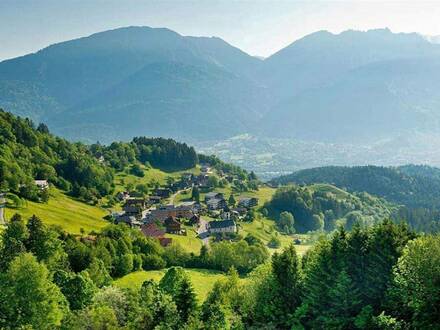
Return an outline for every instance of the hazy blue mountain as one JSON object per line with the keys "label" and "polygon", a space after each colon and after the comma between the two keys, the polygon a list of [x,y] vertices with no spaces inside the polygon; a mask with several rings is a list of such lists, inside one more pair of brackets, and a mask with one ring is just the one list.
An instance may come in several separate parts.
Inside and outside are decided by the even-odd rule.
{"label": "hazy blue mountain", "polygon": [[306,37],[285,48],[265,61],[265,69],[275,73],[269,77],[270,90],[279,93],[270,111],[262,121],[262,126],[266,136],[291,137],[318,141],[353,142],[377,140],[391,137],[407,131],[440,132],[440,45],[435,45],[416,34],[394,34],[387,30],[374,30],[366,32],[349,31],[336,35],[326,32],[319,32]]}
{"label": "hazy blue mountain", "polygon": [[47,122],[53,131],[69,138],[104,142],[116,139],[128,139],[137,135],[168,136],[190,140],[221,139],[244,133],[262,137],[296,139],[307,141],[349,143],[367,143],[414,134],[439,134],[440,127],[440,46],[417,34],[395,34],[386,29],[363,32],[349,31],[337,34],[322,31],[306,36],[264,60],[251,56],[215,37],[186,37],[167,29],[156,29],[145,27],[129,27],[98,33],[87,37],[52,45],[36,53],[0,63],[0,107],[18,114]]}
{"label": "hazy blue mountain", "polygon": [[91,36],[57,44],[32,54],[0,63],[0,106],[15,113],[48,122],[55,132],[74,138],[110,140],[110,138],[130,138],[135,135],[200,136],[228,136],[247,129],[247,125],[259,119],[258,110],[262,109],[260,100],[258,109],[253,105],[254,95],[262,95],[261,88],[249,78],[250,68],[262,61],[248,55],[217,38],[204,38],[184,37],[168,29],[154,29],[146,27],[129,27],[98,33]]}

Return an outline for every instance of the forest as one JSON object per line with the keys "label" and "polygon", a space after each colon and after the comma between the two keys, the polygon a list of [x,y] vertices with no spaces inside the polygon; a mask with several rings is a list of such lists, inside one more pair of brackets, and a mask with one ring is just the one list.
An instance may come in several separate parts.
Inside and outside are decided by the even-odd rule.
{"label": "forest", "polygon": [[279,229],[287,233],[292,232],[305,233],[311,231],[331,231],[342,225],[349,231],[355,223],[361,224],[363,226],[370,226],[386,218],[390,218],[397,207],[389,203],[384,200],[370,195],[366,193],[358,193],[350,194],[330,185],[314,185],[306,186],[288,185],[277,189],[269,202],[265,206],[271,216],[276,219]]}
{"label": "forest", "polygon": [[86,201],[97,200],[114,192],[114,173],[122,170],[129,165],[136,166],[140,164],[148,164],[157,168],[179,170],[193,168],[198,162],[198,157],[194,149],[183,143],[179,143],[171,139],[137,137],[131,142],[115,142],[106,147],[98,143],[90,146],[80,143],[72,143],[51,134],[45,124],[36,125],[30,120],[17,117],[7,112],[0,110],[0,191],[9,191],[23,198],[35,201],[43,200],[49,196],[40,196],[45,192],[40,190],[33,184],[36,179],[46,180],[75,197],[79,197]]}
{"label": "forest", "polygon": [[[240,241],[215,243],[211,249],[203,248],[199,256],[185,253],[177,247],[162,248],[158,243],[123,225],[111,225],[92,236],[75,237],[56,228],[46,226],[35,216],[26,221],[15,215],[0,237],[0,328],[9,329],[25,328],[30,329],[302,329],[434,329],[440,327],[440,236],[416,235],[406,226],[384,221],[365,229],[356,224],[349,233],[341,226],[330,236],[321,238],[316,245],[302,257],[298,256],[293,244],[269,258],[265,247],[254,238]],[[228,270],[228,277],[216,283],[204,301],[198,301],[190,279],[181,266],[189,267],[219,267]],[[113,280],[136,269],[155,269],[168,268],[164,277],[158,282],[148,280],[138,289],[122,289],[113,285]]]}

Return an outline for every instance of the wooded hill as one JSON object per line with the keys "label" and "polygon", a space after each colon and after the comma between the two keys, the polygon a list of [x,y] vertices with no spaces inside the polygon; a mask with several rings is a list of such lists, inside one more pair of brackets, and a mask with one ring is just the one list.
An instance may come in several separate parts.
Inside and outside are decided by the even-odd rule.
{"label": "wooded hill", "polygon": [[365,192],[385,198],[391,202],[412,207],[440,208],[440,202],[438,198],[440,195],[440,169],[427,166],[409,165],[398,167],[363,166],[347,167],[329,166],[303,170],[295,172],[289,175],[283,176],[272,180],[271,183],[275,185],[292,183],[301,184],[326,183],[331,184],[349,191]]}
{"label": "wooded hill", "polygon": [[[131,172],[140,176],[144,175],[140,165],[154,166],[159,169],[169,171],[176,171],[194,168],[199,162],[199,157],[193,148],[183,143],[179,143],[171,139],[157,138],[136,137],[130,142],[115,142],[107,146],[99,144],[87,145],[80,143],[72,143],[50,133],[48,127],[44,124],[35,125],[31,120],[18,117],[0,109],[0,191],[10,191],[29,200],[37,201],[43,198],[42,193],[34,184],[34,180],[46,180],[73,196],[91,202],[113,193],[115,186],[114,179],[115,173],[129,167]],[[246,180],[249,174],[237,166],[226,164],[214,156],[200,156],[205,161],[212,162],[212,166],[221,170],[225,173],[232,173],[241,177]]]}

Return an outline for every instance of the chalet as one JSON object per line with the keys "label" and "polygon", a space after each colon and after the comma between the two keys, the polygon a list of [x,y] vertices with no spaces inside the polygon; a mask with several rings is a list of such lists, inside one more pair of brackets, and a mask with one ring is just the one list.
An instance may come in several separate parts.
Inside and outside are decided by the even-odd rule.
{"label": "chalet", "polygon": [[165,205],[152,210],[146,215],[146,222],[159,221],[163,222],[165,220],[169,217],[182,218],[191,218],[194,214],[192,208],[188,206],[183,206]]}
{"label": "chalet", "polygon": [[143,209],[145,209],[147,205],[147,203],[145,199],[143,198],[135,198],[131,197],[125,200],[125,206],[137,206]]}
{"label": "chalet", "polygon": [[155,195],[164,198],[169,198],[171,194],[171,190],[167,188],[159,188],[154,191]]}
{"label": "chalet", "polygon": [[136,216],[124,214],[120,216],[119,215],[116,219],[116,223],[118,224],[120,223],[124,223],[126,224],[132,228],[140,227],[142,224],[136,217]]}
{"label": "chalet", "polygon": [[194,225],[198,226],[200,223],[200,216],[198,215],[192,215],[194,216],[189,219],[189,223],[190,225]]}
{"label": "chalet", "polygon": [[216,210],[225,209],[227,206],[226,201],[223,199],[215,198],[211,198],[213,199],[209,199],[206,203],[209,210]]}
{"label": "chalet", "polygon": [[191,183],[193,179],[193,174],[191,173],[183,173],[181,176],[181,180],[185,182]]}
{"label": "chalet", "polygon": [[210,221],[207,226],[209,231],[211,234],[230,233],[235,233],[237,232],[237,228],[236,223],[232,220],[223,220],[221,221]]}
{"label": "chalet", "polygon": [[44,190],[48,188],[49,188],[49,184],[47,180],[35,180],[34,183],[39,189]]}
{"label": "chalet", "polygon": [[206,174],[203,174],[199,175],[192,180],[195,182],[193,182],[195,186],[197,186],[200,188],[205,188],[209,186],[209,176]]}
{"label": "chalet", "polygon": [[116,199],[120,200],[118,201],[123,201],[127,200],[130,196],[129,192],[127,191],[121,191],[123,192],[118,192],[116,195]]}
{"label": "chalet", "polygon": [[160,203],[162,199],[160,196],[149,196],[149,200],[148,200],[150,204],[160,204]]}
{"label": "chalet", "polygon": [[178,205],[177,207],[180,208],[185,209],[185,208],[195,213],[199,211],[201,207],[200,204],[195,201],[186,201],[188,202],[183,202]]}
{"label": "chalet", "polygon": [[124,213],[125,211],[124,216],[132,216],[136,218],[138,220],[142,219],[143,213],[142,215],[143,211],[142,207],[141,207],[137,205],[127,205],[127,204],[123,207]]}
{"label": "chalet", "polygon": [[157,226],[157,224],[153,223],[149,223],[151,224],[142,225],[141,228],[141,232],[147,237],[159,238],[164,236],[165,234],[165,230],[162,229]]}
{"label": "chalet", "polygon": [[247,211],[247,209],[243,207],[236,207],[231,210],[231,212],[237,215],[242,216],[246,215]]}
{"label": "chalet", "polygon": [[171,216],[167,218],[164,223],[166,228],[166,232],[168,233],[175,234],[180,234],[181,232],[181,223],[174,218],[174,217]]}
{"label": "chalet", "polygon": [[246,198],[241,198],[238,203],[238,205],[239,207],[250,208],[258,205],[258,199],[254,197],[244,197]]}
{"label": "chalet", "polygon": [[216,192],[210,192],[205,195],[205,200],[206,204],[210,199],[224,199],[224,195],[222,193]]}
{"label": "chalet", "polygon": [[201,164],[201,172],[204,173],[209,173],[211,172],[211,168],[209,164]]}

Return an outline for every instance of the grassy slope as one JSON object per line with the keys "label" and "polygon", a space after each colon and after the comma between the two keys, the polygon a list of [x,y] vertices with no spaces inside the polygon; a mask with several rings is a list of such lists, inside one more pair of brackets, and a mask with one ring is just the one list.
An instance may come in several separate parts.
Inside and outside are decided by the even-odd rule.
{"label": "grassy slope", "polygon": [[[199,269],[187,269],[185,270],[190,278],[196,293],[199,299],[199,302],[203,302],[209,292],[212,288],[216,281],[227,277],[221,272],[211,270]],[[140,271],[129,274],[119,279],[114,282],[116,286],[123,287],[134,288],[139,289],[144,281],[152,279],[158,282],[162,278],[166,271],[167,270],[158,270],[156,271]]]}
{"label": "grassy slope", "polygon": [[43,203],[38,203],[27,201],[25,206],[19,209],[9,208],[6,209],[6,216],[8,219],[15,213],[19,213],[26,219],[35,214],[42,219],[44,223],[51,225],[58,225],[67,231],[73,233],[80,233],[80,228],[82,228],[87,232],[93,230],[98,231],[109,223],[102,218],[108,214],[104,209],[83,203],[72,198],[55,188],[51,188],[49,201],[47,204]]}
{"label": "grassy slope", "polygon": [[173,239],[173,243],[177,243],[178,244],[186,251],[198,255],[202,246],[202,242],[198,237],[197,239],[197,234],[194,229],[194,228],[189,226],[185,226],[187,232],[187,236],[170,234],[166,234],[165,236]]}

